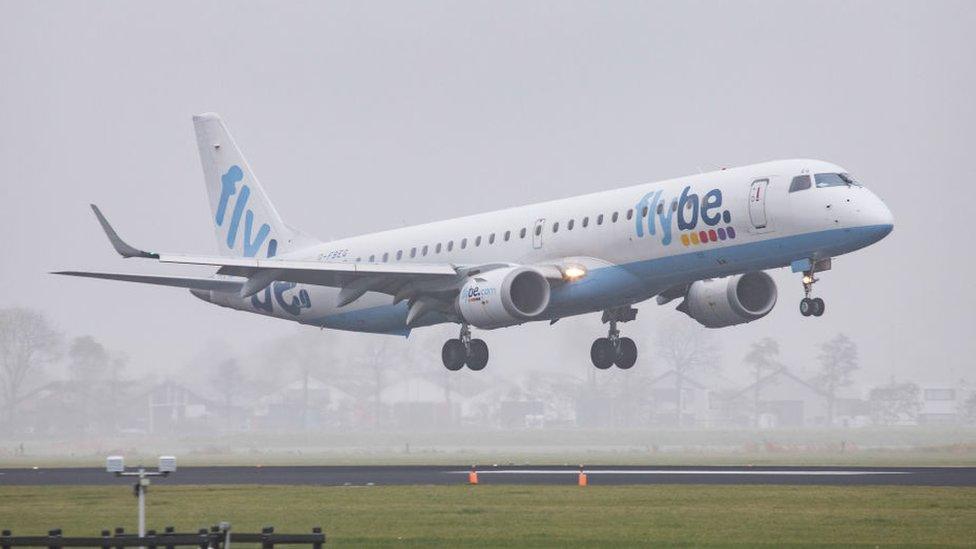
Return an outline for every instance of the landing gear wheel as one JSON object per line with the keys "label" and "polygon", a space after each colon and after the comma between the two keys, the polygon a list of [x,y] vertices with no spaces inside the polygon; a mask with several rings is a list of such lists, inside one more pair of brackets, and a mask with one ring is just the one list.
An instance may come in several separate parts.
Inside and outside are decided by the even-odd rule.
{"label": "landing gear wheel", "polygon": [[803,298],[800,303],[800,312],[802,316],[811,316],[814,312],[814,306],[813,299],[807,298]]}
{"label": "landing gear wheel", "polygon": [[615,353],[610,341],[608,338],[597,338],[591,346],[591,360],[594,366],[599,369],[605,370],[611,367],[615,359]]}
{"label": "landing gear wheel", "polygon": [[825,305],[824,300],[818,297],[812,299],[813,308],[812,313],[813,316],[819,317],[823,315],[825,311]]}
{"label": "landing gear wheel", "polygon": [[470,342],[470,350],[466,361],[468,368],[474,371],[479,371],[485,368],[489,359],[489,351],[487,345],[483,340],[477,339],[472,339]]}
{"label": "landing gear wheel", "polygon": [[631,338],[623,337],[618,340],[618,346],[614,363],[621,369],[627,370],[635,365],[637,357],[637,346]]}
{"label": "landing gear wheel", "polygon": [[459,371],[464,365],[467,357],[465,347],[460,339],[448,339],[445,343],[442,349],[442,360],[445,367],[450,371]]}

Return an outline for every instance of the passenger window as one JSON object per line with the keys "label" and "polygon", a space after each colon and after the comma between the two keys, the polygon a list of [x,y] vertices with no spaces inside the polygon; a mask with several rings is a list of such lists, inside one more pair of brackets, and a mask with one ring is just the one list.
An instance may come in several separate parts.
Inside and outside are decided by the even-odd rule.
{"label": "passenger window", "polygon": [[506,242],[510,240],[511,232],[512,231],[505,231],[504,236],[504,241],[506,241]]}
{"label": "passenger window", "polygon": [[489,245],[493,244],[495,240],[495,233],[490,233],[488,241]]}
{"label": "passenger window", "polygon": [[435,247],[435,254],[437,254],[441,253],[442,246],[441,243],[437,243]]}
{"label": "passenger window", "polygon": [[537,236],[541,235],[542,230],[542,226],[541,225],[537,225],[535,229],[535,233]]}
{"label": "passenger window", "polygon": [[570,219],[567,224],[567,230],[572,230],[574,226],[574,220],[572,219]]}
{"label": "passenger window", "polygon": [[603,214],[599,214],[597,218],[597,225],[602,225],[604,220],[604,216]]}
{"label": "passenger window", "polygon": [[396,260],[398,261],[402,259],[402,254],[403,254],[402,250],[398,250],[396,254]]}
{"label": "passenger window", "polygon": [[481,243],[482,238],[480,235],[476,237],[475,242],[475,246],[478,247],[479,247]]}
{"label": "passenger window", "polygon": [[811,179],[809,175],[801,175],[793,178],[789,190],[790,193],[802,190],[809,189],[811,186]]}
{"label": "passenger window", "polygon": [[520,231],[520,238],[523,239],[525,238],[526,234],[526,228],[522,228]]}
{"label": "passenger window", "polygon": [[642,210],[641,217],[647,217],[649,209],[648,206],[644,206]]}
{"label": "passenger window", "polygon": [[612,216],[611,217],[612,222],[615,223],[618,221],[618,212],[613,212]]}
{"label": "passenger window", "polygon": [[447,251],[449,252],[453,250],[453,241],[449,241],[447,244]]}
{"label": "passenger window", "polygon": [[584,228],[588,227],[589,220],[588,216],[582,219],[582,227]]}
{"label": "passenger window", "polygon": [[460,245],[461,249],[465,249],[467,244],[467,238],[462,238]]}
{"label": "passenger window", "polygon": [[626,214],[626,218],[627,220],[631,220],[633,216],[633,209],[628,209]]}
{"label": "passenger window", "polygon": [[384,252],[382,259],[383,263],[388,262],[388,258],[389,256],[388,252]]}
{"label": "passenger window", "polygon": [[412,247],[410,252],[410,256],[411,258],[415,258],[416,256],[417,249],[416,247]]}
{"label": "passenger window", "polygon": [[375,261],[375,254],[369,256],[369,261],[370,263],[374,263]]}
{"label": "passenger window", "polygon": [[671,210],[673,211],[677,211],[677,207],[678,203],[677,200],[674,200],[671,204]]}
{"label": "passenger window", "polygon": [[662,202],[657,205],[657,209],[656,210],[659,215],[663,214],[663,211],[664,207],[663,202]]}
{"label": "passenger window", "polygon": [[427,256],[428,254],[428,245],[424,245],[422,249],[422,256]]}
{"label": "passenger window", "polygon": [[559,222],[555,222],[552,227],[552,232],[554,233],[558,232],[559,228]]}

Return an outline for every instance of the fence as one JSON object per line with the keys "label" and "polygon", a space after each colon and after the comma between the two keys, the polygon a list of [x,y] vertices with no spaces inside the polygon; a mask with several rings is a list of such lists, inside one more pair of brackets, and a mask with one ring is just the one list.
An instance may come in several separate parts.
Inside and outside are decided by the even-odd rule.
{"label": "fence", "polygon": [[321,549],[326,539],[320,527],[314,527],[311,534],[297,534],[275,533],[273,527],[264,527],[260,533],[234,533],[214,525],[208,530],[204,528],[195,533],[177,533],[173,527],[166,527],[162,534],[150,529],[144,537],[125,533],[124,528],[115,528],[114,535],[108,530],[102,530],[101,536],[85,537],[67,537],[62,535],[61,529],[50,530],[46,536],[13,536],[10,530],[3,530],[0,536],[0,548],[9,549],[20,547],[45,547],[52,549],[75,547],[90,547],[104,549],[110,549],[132,547],[145,547],[149,549],[172,549],[178,547],[197,547],[201,549],[223,549],[228,545],[239,543],[259,545],[264,549],[272,549],[278,544],[301,545],[311,545],[313,549]]}

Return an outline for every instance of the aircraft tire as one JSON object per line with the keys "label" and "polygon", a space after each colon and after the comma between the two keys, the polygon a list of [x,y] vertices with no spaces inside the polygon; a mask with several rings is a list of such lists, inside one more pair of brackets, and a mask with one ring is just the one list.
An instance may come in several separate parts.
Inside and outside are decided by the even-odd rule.
{"label": "aircraft tire", "polygon": [[819,317],[823,315],[825,311],[825,304],[824,300],[818,297],[813,299],[813,310],[812,312],[813,316]]}
{"label": "aircraft tire", "polygon": [[468,368],[474,371],[479,371],[485,368],[489,359],[489,350],[487,345],[482,339],[472,339],[470,342],[470,353],[467,357],[466,361]]}
{"label": "aircraft tire", "polygon": [[813,300],[809,298],[803,298],[800,303],[800,308],[801,315],[805,316],[810,316],[813,312]]}
{"label": "aircraft tire", "polygon": [[442,360],[444,365],[448,370],[453,371],[459,370],[464,366],[466,359],[466,351],[464,345],[460,339],[448,339],[442,348]]}
{"label": "aircraft tire", "polygon": [[638,353],[636,345],[631,338],[624,337],[620,338],[615,360],[615,364],[621,369],[626,370],[632,368],[636,362]]}
{"label": "aircraft tire", "polygon": [[613,364],[615,357],[615,353],[608,338],[597,338],[591,346],[591,361],[596,368],[603,370],[610,368]]}

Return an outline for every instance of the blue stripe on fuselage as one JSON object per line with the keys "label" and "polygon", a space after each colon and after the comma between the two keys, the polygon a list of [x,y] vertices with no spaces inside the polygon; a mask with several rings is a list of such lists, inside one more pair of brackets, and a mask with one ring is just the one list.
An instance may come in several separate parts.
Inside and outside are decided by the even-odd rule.
{"label": "blue stripe on fuselage", "polygon": [[[833,257],[862,248],[880,240],[892,230],[892,225],[875,225],[853,228],[835,229],[722,247],[694,249],[686,253],[591,270],[582,280],[554,288],[547,314],[537,320],[587,313],[643,301],[671,286],[705,278],[783,267],[797,259]],[[338,313],[315,319],[310,319],[304,323],[335,329],[401,335],[408,335],[410,330],[405,324],[408,308],[405,302]],[[447,320],[442,314],[430,313],[420,319],[418,327],[441,323]]]}

